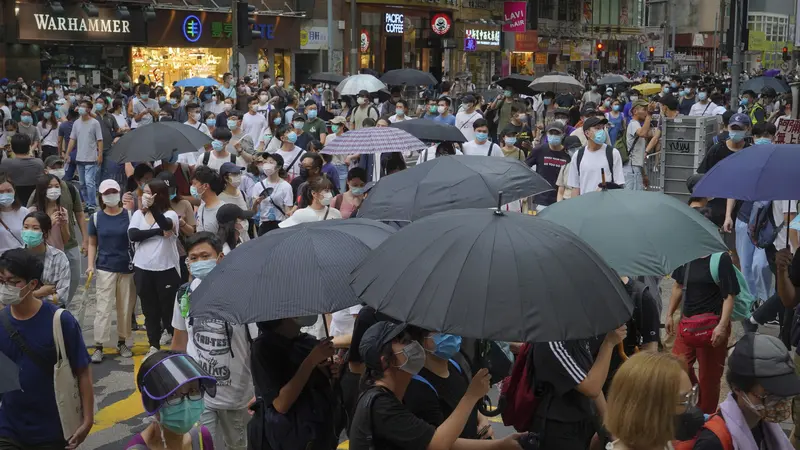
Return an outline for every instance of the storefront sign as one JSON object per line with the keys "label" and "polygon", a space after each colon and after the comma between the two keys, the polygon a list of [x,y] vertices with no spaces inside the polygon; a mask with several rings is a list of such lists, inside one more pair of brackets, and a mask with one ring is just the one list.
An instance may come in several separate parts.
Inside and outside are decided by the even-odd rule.
{"label": "storefront sign", "polygon": [[471,37],[468,37],[464,39],[464,51],[467,52],[473,52],[477,50],[477,43],[476,39]]}
{"label": "storefront sign", "polygon": [[385,32],[387,33],[402,34],[404,31],[404,14],[389,13],[385,13]]}
{"label": "storefront sign", "polygon": [[518,52],[536,52],[539,50],[538,39],[538,34],[536,30],[530,30],[523,33],[515,33],[515,45],[514,50]]}
{"label": "storefront sign", "polygon": [[[147,23],[147,43],[152,46],[231,48],[232,44],[233,28],[230,14],[203,12],[193,12],[174,10],[158,10],[156,20]],[[257,15],[256,19],[257,23],[252,28],[260,33],[260,38],[253,41],[253,45],[258,48],[269,48],[300,49],[300,20],[293,18]]]}
{"label": "storefront sign", "polygon": [[466,37],[471,37],[475,39],[479,45],[500,46],[500,31],[496,30],[489,30],[469,29],[465,31]]}
{"label": "storefront sign", "polygon": [[311,50],[326,49],[328,46],[328,33],[326,27],[309,27],[311,28],[304,29],[300,31],[300,41],[301,49],[306,50]]}
{"label": "storefront sign", "polygon": [[410,7],[419,6],[438,9],[459,9],[460,5],[463,2],[460,0],[357,0],[359,4],[395,5],[405,7]]}
{"label": "storefront sign", "polygon": [[369,33],[370,32],[366,29],[362,29],[360,35],[360,52],[365,53],[369,51],[371,41]]}
{"label": "storefront sign", "polygon": [[774,144],[800,144],[800,120],[791,120],[783,119],[778,121],[777,132]]}
{"label": "storefront sign", "polygon": [[185,39],[189,42],[193,43],[197,42],[200,38],[202,34],[202,23],[198,17],[194,15],[188,15],[184,20],[182,29]]}
{"label": "storefront sign", "polygon": [[24,41],[35,40],[60,41],[111,42],[128,42],[135,43],[144,42],[146,38],[143,17],[139,11],[131,11],[131,16],[127,19],[120,19],[115,14],[115,9],[98,7],[99,17],[89,17],[80,6],[66,6],[63,14],[57,16],[51,15],[52,10],[46,5],[27,3],[18,3],[16,7],[19,11],[17,15],[19,35],[19,39]]}
{"label": "storefront sign", "polygon": [[502,28],[502,31],[507,32],[526,32],[526,16],[527,2],[523,1],[506,1],[504,4],[504,15],[505,23]]}
{"label": "storefront sign", "polygon": [[452,26],[452,20],[448,14],[443,13],[439,13],[434,15],[431,21],[431,26],[434,33],[438,35],[444,35],[448,33]]}
{"label": "storefront sign", "polygon": [[548,64],[548,54],[546,53],[537,52],[535,55],[535,64],[540,65],[544,65]]}

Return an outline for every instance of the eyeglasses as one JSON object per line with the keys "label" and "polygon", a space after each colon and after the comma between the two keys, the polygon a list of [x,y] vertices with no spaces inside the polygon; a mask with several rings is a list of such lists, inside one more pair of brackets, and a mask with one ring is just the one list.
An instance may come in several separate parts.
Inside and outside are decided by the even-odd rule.
{"label": "eyeglasses", "polygon": [[696,406],[698,402],[699,396],[699,385],[694,385],[691,390],[687,394],[683,394],[679,397],[681,401],[678,404],[687,408]]}
{"label": "eyeglasses", "polygon": [[202,389],[192,389],[187,393],[183,394],[179,393],[174,394],[165,399],[165,404],[172,406],[175,406],[183,402],[184,398],[187,398],[191,401],[196,401],[200,400],[204,397],[205,391]]}

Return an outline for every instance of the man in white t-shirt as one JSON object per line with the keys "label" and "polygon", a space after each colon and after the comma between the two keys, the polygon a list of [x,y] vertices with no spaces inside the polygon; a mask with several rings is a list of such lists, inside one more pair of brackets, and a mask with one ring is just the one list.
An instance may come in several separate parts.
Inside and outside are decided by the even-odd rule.
{"label": "man in white t-shirt", "polygon": [[395,114],[389,117],[388,120],[391,123],[395,123],[407,120],[412,120],[412,118],[407,116],[407,106],[405,100],[398,100],[395,105]]}
{"label": "man in white t-shirt", "polygon": [[230,130],[226,128],[216,128],[213,134],[212,151],[204,153],[197,158],[197,166],[204,165],[209,167],[218,171],[225,162],[232,162],[241,167],[246,167],[246,161],[240,156],[236,156],[227,150],[228,144],[232,138],[232,134]]}
{"label": "man in white t-shirt", "polygon": [[267,125],[267,120],[265,116],[257,111],[259,99],[255,97],[253,97],[248,100],[248,112],[242,115],[241,127],[243,132],[251,137],[253,142],[257,142],[261,136],[261,133]]}
{"label": "man in white t-shirt", "polygon": [[[610,147],[606,144],[607,136],[606,126],[609,121],[603,117],[594,117],[586,118],[583,125],[583,131],[587,139],[587,145],[576,152],[575,157],[569,167],[568,180],[567,185],[573,186],[572,195],[574,197],[583,193],[597,191],[602,181],[602,172],[605,171],[606,181],[620,186],[624,185],[625,179],[621,156],[618,150]],[[608,159],[612,160],[610,164]]]}
{"label": "man in white t-shirt", "polygon": [[[482,114],[476,108],[477,102],[474,96],[468,94],[463,97],[462,102],[464,109],[456,114],[455,126],[462,132],[468,141],[473,141],[475,138],[475,128],[474,123],[478,120],[483,119]],[[499,155],[502,156],[502,151]]]}
{"label": "man in white t-shirt", "polygon": [[216,396],[205,396],[204,401],[205,408],[200,418],[200,423],[208,428],[213,439],[215,448],[234,450],[246,450],[247,423],[250,419],[247,406],[254,394],[250,365],[250,345],[259,332],[254,325],[234,325],[218,319],[190,319],[192,294],[204,279],[223,258],[222,250],[223,244],[213,233],[201,232],[189,237],[186,243],[187,253],[187,262],[192,281],[178,289],[173,310],[172,324],[175,330],[171,350],[187,353],[212,376],[217,380]]}
{"label": "man in white t-shirt", "polygon": [[467,142],[462,145],[462,151],[464,155],[481,156],[487,156],[504,157],[504,153],[499,145],[489,140],[488,137],[489,130],[487,120],[480,118],[473,123],[473,140]]}
{"label": "man in white t-shirt", "polygon": [[689,116],[714,116],[718,106],[712,101],[709,98],[708,88],[704,86],[699,88],[698,87],[697,98],[697,102],[693,104],[689,112]]}
{"label": "man in white t-shirt", "polygon": [[192,127],[202,132],[207,135],[211,135],[207,125],[201,121],[201,116],[200,105],[196,103],[188,103],[186,107],[188,119],[184,124]]}

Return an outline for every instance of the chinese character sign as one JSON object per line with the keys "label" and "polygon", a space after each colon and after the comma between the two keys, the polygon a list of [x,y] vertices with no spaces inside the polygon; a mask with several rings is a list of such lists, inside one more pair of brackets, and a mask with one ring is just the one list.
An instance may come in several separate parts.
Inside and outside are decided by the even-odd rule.
{"label": "chinese character sign", "polygon": [[475,39],[479,45],[500,46],[500,30],[487,30],[469,29],[465,31],[465,36],[469,38],[470,37]]}
{"label": "chinese character sign", "polygon": [[775,140],[775,144],[800,144],[800,120],[793,120],[781,119],[778,124],[777,128],[777,132]]}

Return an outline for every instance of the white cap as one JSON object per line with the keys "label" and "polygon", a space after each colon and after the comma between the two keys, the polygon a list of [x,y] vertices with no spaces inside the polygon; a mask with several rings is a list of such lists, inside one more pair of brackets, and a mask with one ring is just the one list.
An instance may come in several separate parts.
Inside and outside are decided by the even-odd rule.
{"label": "white cap", "polygon": [[121,190],[119,185],[115,180],[111,179],[106,179],[101,182],[99,187],[97,191],[103,194],[108,190],[110,189],[114,189],[121,193]]}
{"label": "white cap", "polygon": [[278,224],[280,228],[285,228],[293,226],[299,224],[303,223],[320,221],[320,218],[316,211],[309,207],[299,209],[290,217]]}

